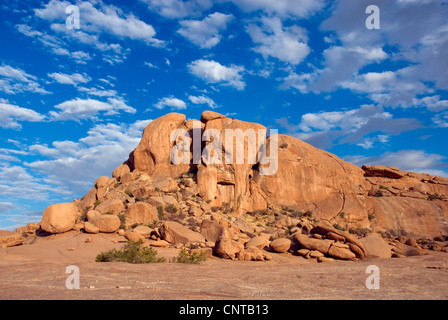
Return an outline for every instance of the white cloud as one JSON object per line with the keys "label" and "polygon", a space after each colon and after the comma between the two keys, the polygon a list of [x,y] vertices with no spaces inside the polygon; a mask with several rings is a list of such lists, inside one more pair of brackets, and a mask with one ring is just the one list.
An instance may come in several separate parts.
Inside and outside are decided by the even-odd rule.
{"label": "white cloud", "polygon": [[86,92],[89,95],[101,97],[114,97],[117,95],[117,91],[113,90],[107,90],[95,88],[78,87],[78,91],[82,92]]}
{"label": "white cloud", "polygon": [[0,202],[0,213],[4,213],[9,212],[13,207],[14,209],[14,204],[13,204],[10,202]]}
{"label": "white cloud", "polygon": [[433,123],[438,127],[443,128],[448,128],[448,111],[447,111],[437,114],[433,117],[432,118]]}
{"label": "white cloud", "polygon": [[91,79],[91,78],[86,75],[82,75],[78,73],[70,74],[72,75],[62,73],[58,73],[54,73],[48,74],[49,77],[53,79],[57,82],[61,84],[67,84],[71,85],[76,86],[80,83],[86,83],[92,80]]}
{"label": "white cloud", "polygon": [[[32,38],[36,41],[42,44],[44,47],[49,48],[51,53],[61,56],[66,56],[70,58],[75,62],[79,64],[85,64],[93,58],[89,53],[82,51],[72,51],[63,40],[62,42],[57,36],[50,35],[45,32],[33,30],[29,25],[20,24],[16,25],[17,30],[26,36]],[[69,29],[64,27],[65,31]]]}
{"label": "white cloud", "polygon": [[160,68],[150,62],[145,61],[144,64],[145,65],[152,69],[158,69]]}
{"label": "white cloud", "polygon": [[211,8],[213,4],[213,0],[148,0],[139,0],[142,2],[146,3],[149,9],[156,12],[160,15],[167,18],[184,18],[190,16],[198,16],[205,10]]}
{"label": "white cloud", "polygon": [[275,15],[285,17],[308,18],[314,14],[314,13],[323,8],[325,1],[321,0],[274,0],[229,0],[245,11],[249,12],[261,10],[272,15]]}
{"label": "white cloud", "polygon": [[389,141],[389,136],[416,129],[422,126],[418,120],[410,118],[394,118],[392,114],[383,110],[381,106],[363,105],[358,109],[313,113],[309,113],[302,115],[299,125],[290,124],[286,118],[276,120],[278,124],[286,128],[288,134],[290,134],[319,148],[327,148],[337,144],[355,144],[367,149],[372,147],[374,143],[385,143]]}
{"label": "white cloud", "polygon": [[81,196],[91,188],[96,178],[100,176],[110,176],[113,170],[127,159],[130,153],[138,144],[141,138],[143,128],[149,124],[152,120],[140,120],[128,125],[122,124],[100,124],[96,125],[88,131],[86,136],[76,141],[56,141],[52,142],[51,146],[45,145],[33,145],[29,147],[29,150],[49,159],[30,162],[24,162],[27,167],[44,175],[46,184],[58,186],[62,190],[64,190],[74,197]]}
{"label": "white cloud", "polygon": [[165,97],[161,99],[153,106],[157,108],[158,109],[162,109],[166,107],[168,107],[172,109],[179,110],[186,109],[186,105],[185,102],[179,99],[172,96],[168,97]]}
{"label": "white cloud", "polygon": [[[132,14],[126,14],[119,8],[112,5],[107,5],[100,1],[93,4],[86,1],[79,1],[75,4],[79,7],[80,21],[80,29],[90,33],[104,33],[121,38],[129,38],[133,40],[140,40],[152,45],[161,45],[163,42],[154,38],[156,33],[153,27],[142,21]],[[65,9],[70,3],[66,1],[52,0],[42,8],[34,10],[36,15],[41,18],[48,21],[65,21],[66,17]]]}
{"label": "white cloud", "polygon": [[273,57],[285,62],[296,65],[303,61],[309,53],[310,49],[307,44],[306,30],[295,25],[288,27],[284,27],[282,24],[282,20],[276,17],[263,17],[261,20],[261,27],[255,24],[251,24],[246,28],[256,46],[253,50],[263,55],[264,58]]}
{"label": "white cloud", "polygon": [[45,116],[42,115],[31,109],[25,108],[20,107],[15,105],[4,103],[0,103],[0,127],[7,129],[19,129],[23,126],[18,122],[24,121],[33,122],[39,122],[44,120]]}
{"label": "white cloud", "polygon": [[203,95],[199,96],[191,96],[191,95],[187,98],[194,104],[199,104],[203,105],[204,104],[208,106],[209,108],[214,109],[218,107],[216,103],[210,98]]}
{"label": "white cloud", "polygon": [[0,79],[0,91],[3,91],[8,94],[14,94],[27,91],[37,93],[44,94],[48,94],[49,92],[42,88],[38,82],[36,77],[27,73],[21,69],[12,67],[8,65],[2,64],[0,67],[0,77],[4,77]]}
{"label": "white cloud", "polygon": [[99,101],[94,99],[82,99],[78,98],[66,101],[53,107],[61,111],[49,111],[50,121],[61,121],[74,120],[76,121],[88,119],[95,119],[98,114],[102,112],[106,115],[113,115],[117,114],[121,111],[128,113],[136,113],[135,109],[125,104],[125,102],[116,98],[108,98],[106,102]]}
{"label": "white cloud", "polygon": [[244,90],[245,84],[242,79],[242,73],[244,72],[244,68],[241,66],[232,65],[228,67],[224,66],[217,62],[213,61],[200,59],[201,60],[195,60],[188,65],[189,72],[200,78],[208,83],[218,83],[226,86],[230,86],[235,88],[238,90]]}
{"label": "white cloud", "polygon": [[229,14],[224,14],[217,12],[209,15],[202,20],[188,20],[180,21],[181,28],[177,32],[193,43],[201,48],[206,49],[212,48],[220,42],[221,38],[220,32],[226,29],[229,22],[233,19],[233,15]]}

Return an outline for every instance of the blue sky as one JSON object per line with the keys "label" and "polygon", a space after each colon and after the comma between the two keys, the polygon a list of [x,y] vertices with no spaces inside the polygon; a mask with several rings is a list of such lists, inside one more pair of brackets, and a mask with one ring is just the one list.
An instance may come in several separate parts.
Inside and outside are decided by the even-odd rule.
{"label": "blue sky", "polygon": [[[12,1],[0,4],[0,229],[13,229],[28,222],[37,222],[48,205],[81,197],[91,188],[97,176],[108,175],[125,160],[138,143],[143,129],[151,120],[170,112],[185,113],[188,119],[198,119],[203,110],[208,109],[246,121],[257,122],[303,140],[356,164],[386,164],[408,170],[448,176],[448,58],[448,2],[427,0],[367,1],[279,0],[225,0],[47,1]],[[379,29],[368,29],[366,7],[375,4],[379,10]],[[79,29],[73,28],[72,11],[65,12],[71,4],[79,8]]]}

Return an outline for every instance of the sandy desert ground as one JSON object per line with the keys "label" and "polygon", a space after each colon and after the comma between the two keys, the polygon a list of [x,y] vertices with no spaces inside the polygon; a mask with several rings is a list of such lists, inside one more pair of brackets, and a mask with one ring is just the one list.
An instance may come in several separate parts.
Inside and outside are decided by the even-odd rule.
{"label": "sandy desert ground", "polygon": [[[311,299],[448,299],[448,253],[430,252],[426,255],[402,258],[378,259],[355,261],[318,263],[296,256],[272,253],[272,262],[252,262],[224,260],[219,258],[211,258],[199,265],[164,263],[137,265],[125,263],[98,263],[94,261],[97,254],[108,249],[121,247],[126,240],[122,237],[107,234],[89,235],[72,232],[63,236],[52,236],[36,240],[35,244],[0,249],[0,299],[134,299],[167,300],[190,299],[194,300],[207,299],[253,299],[262,300],[267,299],[286,300]],[[365,283],[368,276],[365,268],[370,265],[378,266],[380,273],[380,287],[377,291],[367,289]],[[65,272],[68,265],[77,265],[80,273],[80,289],[66,289],[66,280],[70,275]],[[157,249],[159,256],[169,257],[177,256],[178,250],[173,248]],[[84,242],[89,237],[93,238],[93,242],[89,243]]]}

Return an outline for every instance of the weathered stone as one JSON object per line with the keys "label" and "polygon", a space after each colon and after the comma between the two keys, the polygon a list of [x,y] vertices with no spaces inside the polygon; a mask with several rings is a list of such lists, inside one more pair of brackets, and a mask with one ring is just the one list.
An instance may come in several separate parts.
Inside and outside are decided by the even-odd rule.
{"label": "weathered stone", "polygon": [[166,247],[170,246],[170,243],[168,241],[162,240],[155,240],[157,241],[152,241],[150,242],[150,246],[157,247]]}
{"label": "weathered stone", "polygon": [[280,238],[272,241],[269,246],[274,251],[280,253],[284,253],[288,251],[290,249],[291,245],[291,240],[284,238]]}
{"label": "weathered stone", "polygon": [[117,231],[119,228],[121,223],[119,218],[117,217],[119,216],[106,214],[104,215],[98,216],[89,221],[90,222],[99,229],[99,232],[107,233],[111,233]]}
{"label": "weathered stone", "polygon": [[204,236],[206,240],[211,242],[215,242],[222,236],[225,231],[224,227],[222,226],[218,223],[217,222],[206,219],[202,221],[200,229],[200,233]]}
{"label": "weathered stone", "polygon": [[230,239],[226,237],[220,237],[216,243],[213,249],[216,255],[217,255],[222,258],[235,260],[237,258],[237,254],[241,251],[244,250],[244,246],[240,243]]}
{"label": "weathered stone", "polygon": [[141,225],[136,227],[132,230],[135,233],[139,234],[146,238],[149,238],[153,229],[150,228],[146,226]]}
{"label": "weathered stone", "polygon": [[102,214],[99,211],[95,210],[89,210],[86,215],[87,221],[90,221],[97,216],[99,216]]}
{"label": "weathered stone", "polygon": [[142,235],[135,232],[129,231],[125,233],[124,236],[127,240],[136,242],[141,241],[143,243],[145,243],[146,239]]}
{"label": "weathered stone", "polygon": [[43,215],[41,224],[41,228],[45,231],[52,233],[61,233],[66,232],[72,229],[76,222],[77,218],[79,214],[77,207],[72,203],[60,203],[49,206],[45,209]]}
{"label": "weathered stone", "polygon": [[85,221],[84,228],[85,232],[93,234],[95,234],[99,233],[99,228],[93,224],[87,221],[86,223]]}
{"label": "weathered stone", "polygon": [[340,242],[345,242],[345,238],[344,237],[337,234],[333,232],[328,232],[326,235],[327,238],[333,240]]}
{"label": "weathered stone", "polygon": [[121,212],[125,210],[125,206],[121,200],[117,199],[109,199],[111,200],[106,200],[102,202],[97,206],[96,205],[95,210],[101,213],[101,214],[112,213],[116,215],[120,214]]}
{"label": "weathered stone", "polygon": [[128,165],[127,164],[123,164],[119,166],[112,172],[112,177],[118,179],[125,174],[130,172],[130,169]]}
{"label": "weathered stone", "polygon": [[158,213],[156,208],[149,204],[145,202],[141,202],[139,201],[129,206],[125,213],[125,225],[131,225],[137,223],[144,224],[148,224],[158,220]]}
{"label": "weathered stone", "polygon": [[106,176],[104,176],[97,178],[97,180],[95,182],[95,187],[96,189],[100,189],[106,186],[110,179],[110,178]]}
{"label": "weathered stone", "polygon": [[389,245],[380,237],[375,236],[375,234],[369,234],[365,237],[360,239],[360,241],[363,245],[365,249],[366,253],[366,257],[371,257],[390,258],[391,256],[391,249]]}
{"label": "weathered stone", "polygon": [[171,221],[167,221],[162,224],[159,230],[161,235],[163,239],[171,243],[180,244],[184,244],[196,242],[204,242],[206,241],[205,237],[201,234],[193,231],[182,225],[176,222]]}
{"label": "weathered stone", "polygon": [[16,246],[24,244],[24,240],[25,240],[21,234],[5,230],[0,230],[0,248],[3,248]]}
{"label": "weathered stone", "polygon": [[266,246],[268,241],[267,240],[266,238],[261,236],[257,236],[248,241],[245,245],[246,250],[249,247],[256,247],[260,249],[262,249]]}
{"label": "weathered stone", "polygon": [[334,258],[338,259],[347,260],[352,260],[356,258],[356,256],[353,252],[346,248],[340,247],[336,245],[331,245],[327,253],[329,255]]}
{"label": "weathered stone", "polygon": [[331,244],[335,242],[333,240],[321,239],[323,240],[310,238],[302,237],[295,236],[294,239],[298,242],[301,247],[310,250],[315,250],[319,251],[324,254],[327,254]]}

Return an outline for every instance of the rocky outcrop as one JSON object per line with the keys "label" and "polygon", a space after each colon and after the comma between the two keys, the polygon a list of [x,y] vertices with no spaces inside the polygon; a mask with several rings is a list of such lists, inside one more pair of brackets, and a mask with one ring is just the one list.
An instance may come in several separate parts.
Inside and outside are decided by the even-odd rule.
{"label": "rocky outcrop", "polygon": [[[112,177],[99,177],[86,195],[72,204],[59,204],[46,208],[40,227],[47,232],[58,233],[72,229],[81,232],[115,232],[137,238],[136,234],[155,244],[174,246],[206,246],[221,258],[248,260],[270,260],[267,249],[275,254],[301,256],[319,261],[331,261],[335,259],[354,260],[369,257],[385,257],[390,254],[389,247],[408,246],[403,243],[392,245],[394,237],[402,234],[413,240],[413,246],[425,246],[418,239],[431,239],[448,235],[448,179],[425,174],[413,173],[386,166],[365,166],[361,168],[295,138],[285,135],[266,135],[266,129],[263,125],[232,119],[212,111],[204,111],[199,121],[193,119],[186,121],[184,114],[170,113],[151,122],[145,129],[140,143],[127,160],[112,172]],[[364,237],[366,233],[381,233],[387,239]],[[427,247],[443,251],[445,246],[443,241]],[[144,225],[145,233],[137,232],[136,225]],[[176,163],[178,155],[185,163]],[[248,142],[257,147],[252,151]],[[200,145],[199,153],[193,148]]]}

